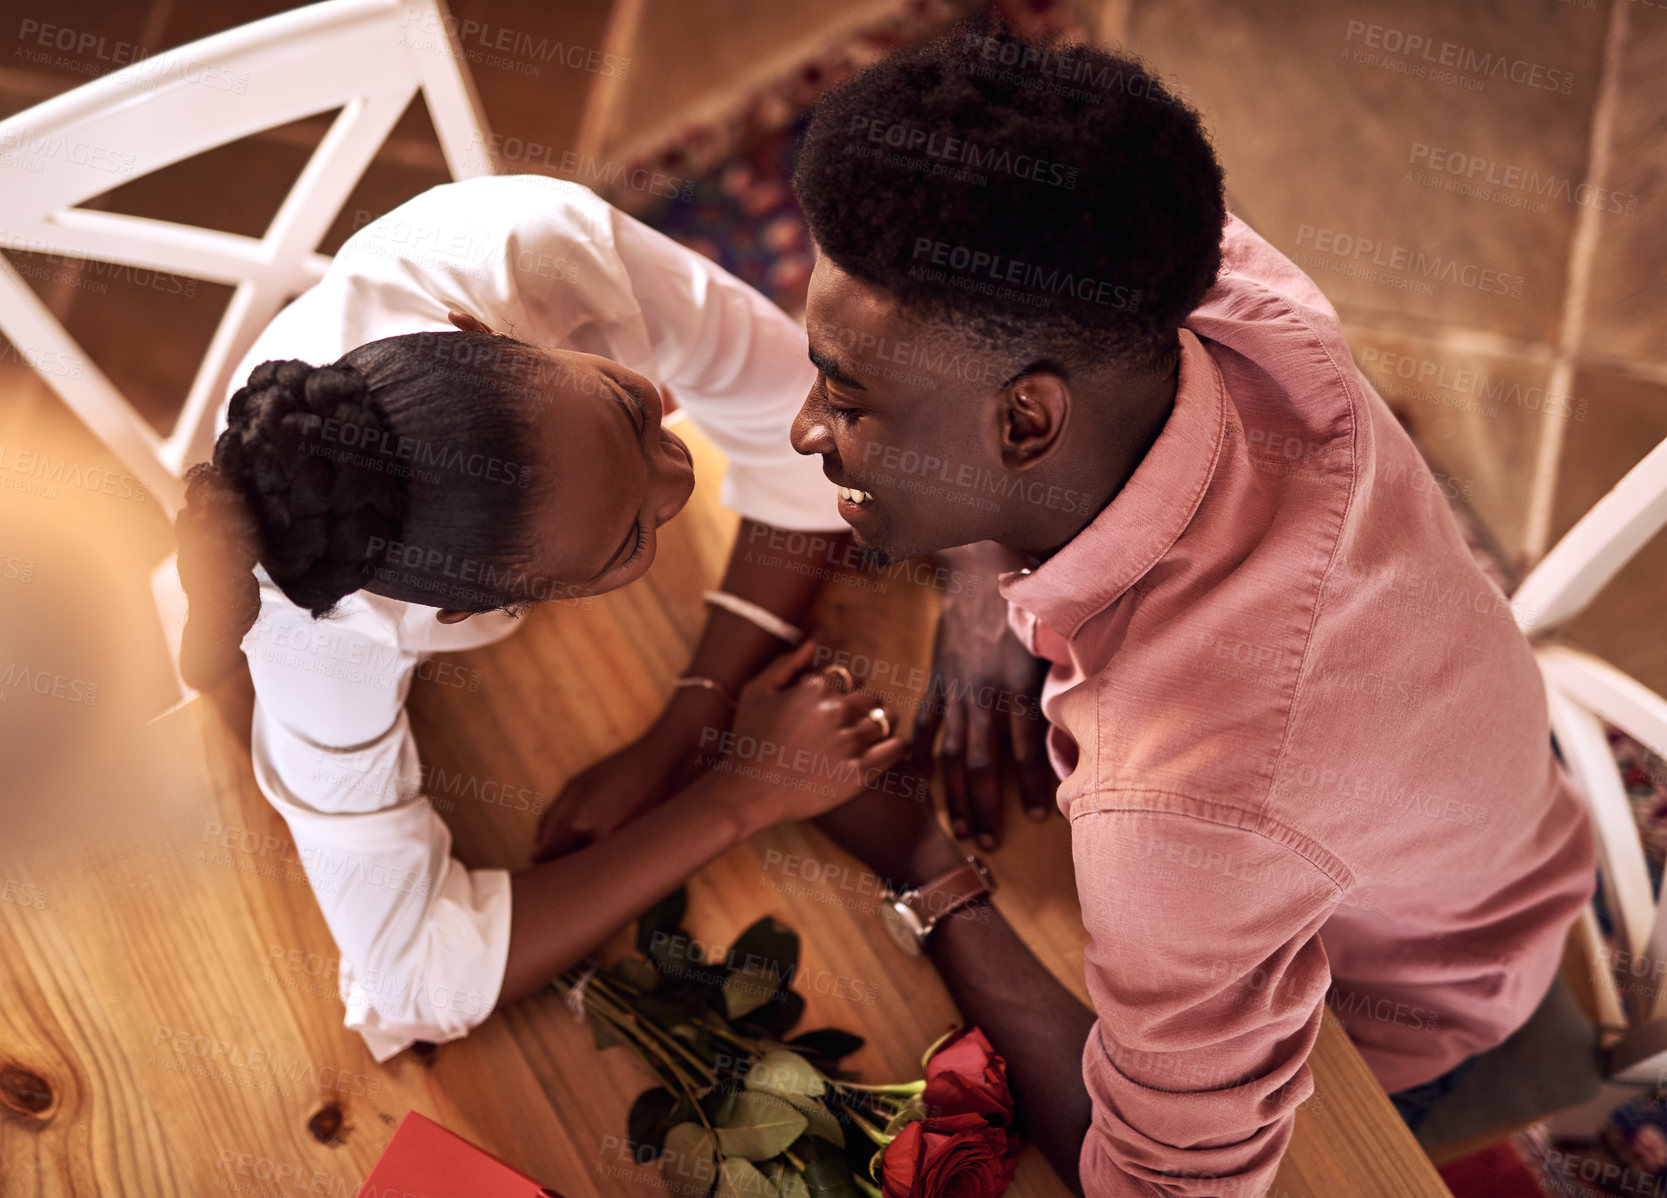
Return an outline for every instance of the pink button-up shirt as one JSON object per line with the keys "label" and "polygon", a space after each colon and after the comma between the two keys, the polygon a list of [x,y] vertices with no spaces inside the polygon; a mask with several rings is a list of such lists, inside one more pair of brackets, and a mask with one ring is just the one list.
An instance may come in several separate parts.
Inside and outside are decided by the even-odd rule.
{"label": "pink button-up shirt", "polygon": [[1446,503],[1457,482],[1433,473],[1353,363],[1335,312],[1311,280],[1235,217],[1225,230],[1223,274],[1185,328],[1175,409],[1129,483],[1080,535],[1035,571],[1003,577],[1013,628],[1052,667],[1043,698],[1087,930],[1086,979],[1099,1018],[1084,1050],[1084,1074],[1095,1112],[1080,1164],[1088,1195],[1259,1195],[1270,1183],[1312,1079],[1306,1062],[1329,1004],[1387,1091],[1419,1085],[1502,1040],[1528,1018],[1553,981],[1567,927],[1594,890],[1594,846],[1581,802],[1553,757],[1540,674],[1504,598],[1475,565]]}

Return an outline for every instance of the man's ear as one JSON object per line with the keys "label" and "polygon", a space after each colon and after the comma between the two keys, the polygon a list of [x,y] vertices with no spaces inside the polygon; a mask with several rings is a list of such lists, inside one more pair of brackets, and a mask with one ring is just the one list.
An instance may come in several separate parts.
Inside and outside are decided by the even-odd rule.
{"label": "man's ear", "polygon": [[453,609],[439,609],[436,613],[436,619],[440,624],[448,625],[460,623],[468,619],[475,613]]}
{"label": "man's ear", "polygon": [[1001,408],[1001,451],[1004,464],[1013,469],[1026,469],[1041,461],[1058,446],[1073,401],[1068,383],[1058,374],[1048,370],[1038,370],[1027,374],[1004,389]]}

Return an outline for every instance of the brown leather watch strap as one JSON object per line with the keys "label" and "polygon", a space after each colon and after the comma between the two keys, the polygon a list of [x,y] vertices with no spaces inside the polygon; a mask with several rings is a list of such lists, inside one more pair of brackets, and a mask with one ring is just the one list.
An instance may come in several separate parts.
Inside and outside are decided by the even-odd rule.
{"label": "brown leather watch strap", "polygon": [[995,885],[993,877],[982,861],[975,856],[969,856],[962,864],[899,897],[899,901],[911,908],[919,919],[925,936],[941,920],[993,891]]}

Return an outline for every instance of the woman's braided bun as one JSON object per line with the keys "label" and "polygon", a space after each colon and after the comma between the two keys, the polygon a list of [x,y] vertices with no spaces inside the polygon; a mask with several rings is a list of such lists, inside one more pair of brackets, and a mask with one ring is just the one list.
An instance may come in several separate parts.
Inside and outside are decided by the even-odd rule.
{"label": "woman's braided bun", "polygon": [[[457,331],[403,334],[366,342],[327,367],[271,360],[256,367],[230,402],[227,428],[216,443],[212,459],[187,474],[187,504],[178,521],[180,576],[191,604],[180,664],[185,679],[202,690],[238,664],[242,641],[259,616],[262,599],[253,569],[260,564],[289,600],[319,618],[360,588],[402,602],[467,611],[489,611],[526,598],[542,490],[530,489],[546,403],[537,381],[550,363],[532,346],[488,333]],[[394,544],[421,548],[419,563],[386,556]]]}
{"label": "woman's braided bun", "polygon": [[315,367],[299,361],[269,361],[258,366],[231,400],[228,426],[216,442],[212,462],[196,466],[187,475],[187,504],[178,521],[180,578],[191,604],[180,665],[192,685],[207,686],[235,663],[240,641],[259,614],[259,594],[252,567],[261,563],[286,596],[318,617],[365,584],[375,574],[377,550],[397,538],[407,502],[403,467],[386,448],[392,441],[384,414],[358,370],[343,364]]}

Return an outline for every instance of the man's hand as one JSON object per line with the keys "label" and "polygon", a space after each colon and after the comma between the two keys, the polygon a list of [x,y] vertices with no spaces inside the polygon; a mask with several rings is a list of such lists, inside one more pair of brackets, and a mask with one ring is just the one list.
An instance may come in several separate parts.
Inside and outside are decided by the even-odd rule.
{"label": "man's hand", "polygon": [[914,728],[914,762],[930,777],[934,744],[941,727],[942,743],[938,750],[952,831],[958,838],[975,837],[983,850],[995,849],[1000,843],[1004,773],[1016,774],[1025,808],[1030,817],[1043,820],[1055,806],[1056,783],[1044,746],[1048,726],[1039,706],[1046,663],[1032,657],[1007,626],[1007,604],[996,588],[997,575],[1021,566],[1015,554],[989,542],[947,551],[939,556],[977,584],[945,595],[935,641],[930,687],[920,706]]}

